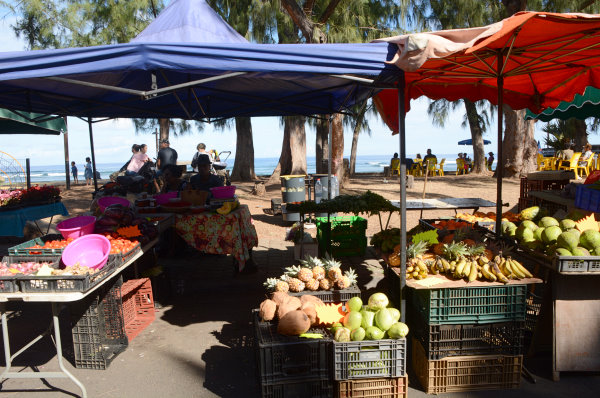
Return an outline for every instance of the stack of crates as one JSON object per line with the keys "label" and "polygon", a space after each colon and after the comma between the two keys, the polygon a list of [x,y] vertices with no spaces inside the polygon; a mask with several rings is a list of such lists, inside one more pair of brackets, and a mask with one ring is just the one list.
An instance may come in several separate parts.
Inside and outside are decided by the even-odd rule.
{"label": "stack of crates", "polygon": [[320,217],[316,218],[317,234],[320,256],[324,256],[330,246],[331,248],[330,254],[334,257],[364,256],[367,244],[366,232],[367,226],[367,220],[361,217],[355,216],[340,216],[338,217]]}
{"label": "stack of crates", "polygon": [[527,285],[494,285],[481,287],[425,289],[411,289],[411,301],[408,307],[408,320],[412,338],[412,365],[421,385],[427,394],[437,394],[455,392],[519,388],[523,361],[527,289]]}

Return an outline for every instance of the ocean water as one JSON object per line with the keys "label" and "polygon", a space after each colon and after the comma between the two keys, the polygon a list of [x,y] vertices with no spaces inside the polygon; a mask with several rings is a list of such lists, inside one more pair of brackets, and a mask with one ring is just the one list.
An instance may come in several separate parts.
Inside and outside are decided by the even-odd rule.
{"label": "ocean water", "polygon": [[[44,166],[31,164],[31,183],[40,183],[54,181],[65,181],[65,170],[64,165],[56,165]],[[383,155],[366,155],[357,157],[356,168],[356,172],[361,173],[378,173],[383,172],[384,168],[389,165],[391,156]],[[255,158],[255,171],[257,175],[270,175],[276,166],[279,159],[277,156],[272,158]],[[106,178],[115,171],[119,170],[123,163],[97,163],[96,167],[102,178]],[[456,154],[441,154],[437,155],[438,160],[446,158],[444,169],[446,171],[452,172],[456,171]],[[308,173],[316,173],[316,161],[314,157],[307,157],[307,163]],[[84,164],[77,164],[79,180],[83,180],[83,174]],[[227,169],[231,170],[235,159],[231,158],[227,162]],[[416,154],[409,154],[409,157],[414,157]],[[26,162],[22,162],[23,166]]]}

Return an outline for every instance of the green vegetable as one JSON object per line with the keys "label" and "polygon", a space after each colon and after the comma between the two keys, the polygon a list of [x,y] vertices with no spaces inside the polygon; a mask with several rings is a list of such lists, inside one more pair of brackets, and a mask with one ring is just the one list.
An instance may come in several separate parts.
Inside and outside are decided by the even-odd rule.
{"label": "green vegetable", "polygon": [[308,338],[318,339],[322,339],[323,337],[324,336],[320,333],[302,333],[304,334],[300,334],[299,337]]}

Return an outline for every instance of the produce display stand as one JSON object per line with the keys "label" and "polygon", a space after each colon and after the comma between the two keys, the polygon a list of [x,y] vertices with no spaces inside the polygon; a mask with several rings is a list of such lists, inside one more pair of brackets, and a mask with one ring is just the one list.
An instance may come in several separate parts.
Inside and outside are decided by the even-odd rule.
{"label": "produce display stand", "polygon": [[62,202],[54,202],[56,203],[46,204],[38,206],[30,206],[12,210],[0,211],[0,236],[11,236],[24,237],[23,230],[27,221],[34,221],[35,224],[40,233],[43,233],[36,220],[38,220],[50,217],[51,219],[46,234],[52,224],[53,217],[56,215],[68,216],[69,214],[65,206]]}
{"label": "produce display stand", "polygon": [[[473,213],[477,211],[482,207],[496,207],[496,203],[480,198],[438,198],[434,199],[406,199],[406,210],[446,210],[444,209],[454,210],[456,214],[458,209],[473,209]],[[396,207],[400,208],[400,205],[398,201],[391,201]]]}
{"label": "produce display stand", "polygon": [[[62,306],[68,303],[74,303],[89,297],[131,265],[140,257],[154,246],[159,240],[155,239],[146,245],[126,262],[122,264],[108,277],[87,291],[83,292],[37,293],[25,293],[21,292],[9,293],[0,293],[0,310],[6,367],[0,376],[0,380],[11,378],[33,378],[37,379],[60,378],[68,378],[76,384],[82,391],[82,397],[87,397],[87,392],[84,385],[65,368],[63,361],[62,346],[59,323],[59,314]],[[17,352],[11,355],[9,333],[7,317],[7,302],[16,302],[19,301],[25,303],[50,303],[52,318],[52,322],[49,328],[30,342]],[[27,372],[11,371],[12,361],[21,354],[54,329],[54,340],[60,372]]]}

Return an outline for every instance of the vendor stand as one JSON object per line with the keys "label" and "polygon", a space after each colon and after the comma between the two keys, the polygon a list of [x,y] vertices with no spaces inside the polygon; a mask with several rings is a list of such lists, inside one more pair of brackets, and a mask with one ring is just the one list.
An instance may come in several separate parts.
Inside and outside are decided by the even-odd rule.
{"label": "vendor stand", "polygon": [[56,215],[68,216],[69,214],[66,208],[62,202],[53,203],[36,206],[29,206],[11,210],[0,211],[0,236],[12,236],[23,237],[24,235],[23,231],[27,221],[34,221],[39,231],[42,232],[41,229],[37,223],[38,220],[50,217],[50,221],[47,229],[48,231],[52,223],[52,219]]}

